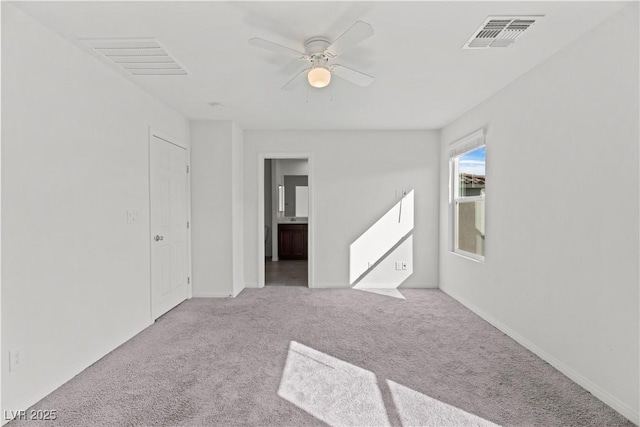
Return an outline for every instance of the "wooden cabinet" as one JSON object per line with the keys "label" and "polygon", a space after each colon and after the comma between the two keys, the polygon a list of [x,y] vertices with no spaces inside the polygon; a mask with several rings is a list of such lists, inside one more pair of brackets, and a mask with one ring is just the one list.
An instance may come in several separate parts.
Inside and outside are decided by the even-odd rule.
{"label": "wooden cabinet", "polygon": [[285,260],[306,260],[308,257],[308,228],[307,224],[279,224],[278,229],[278,258]]}

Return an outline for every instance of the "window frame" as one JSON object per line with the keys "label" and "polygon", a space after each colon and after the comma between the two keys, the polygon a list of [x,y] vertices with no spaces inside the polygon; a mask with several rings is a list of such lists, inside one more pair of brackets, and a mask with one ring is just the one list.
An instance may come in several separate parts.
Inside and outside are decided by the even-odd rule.
{"label": "window frame", "polygon": [[[486,146],[483,128],[466,137],[456,141],[449,146],[449,158],[450,188],[449,195],[450,217],[450,234],[451,238],[450,247],[450,253],[479,262],[484,262],[486,255],[486,246],[484,246],[484,254],[480,255],[458,248],[458,214],[460,203],[474,203],[480,201],[484,202],[485,212],[484,223],[485,221],[485,242],[486,240],[486,189],[482,195],[472,196],[458,196],[460,186],[459,163],[459,158],[470,152]],[[485,156],[485,169],[486,167],[486,154]]]}

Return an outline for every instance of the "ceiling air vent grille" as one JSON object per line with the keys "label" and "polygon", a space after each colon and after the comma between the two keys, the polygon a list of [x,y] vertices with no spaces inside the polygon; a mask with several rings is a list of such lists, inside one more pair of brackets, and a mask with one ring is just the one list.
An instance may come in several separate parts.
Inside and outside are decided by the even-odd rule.
{"label": "ceiling air vent grille", "polygon": [[132,75],[137,76],[143,75],[147,76],[158,75],[187,75],[188,73],[180,63],[155,39],[86,39],[81,40],[88,45],[97,53],[104,58],[120,67]]}
{"label": "ceiling air vent grille", "polygon": [[518,38],[535,24],[535,22],[543,17],[541,14],[536,16],[518,16],[488,17],[474,34],[465,44],[463,48],[468,49],[477,49],[499,47],[507,47],[514,43]]}

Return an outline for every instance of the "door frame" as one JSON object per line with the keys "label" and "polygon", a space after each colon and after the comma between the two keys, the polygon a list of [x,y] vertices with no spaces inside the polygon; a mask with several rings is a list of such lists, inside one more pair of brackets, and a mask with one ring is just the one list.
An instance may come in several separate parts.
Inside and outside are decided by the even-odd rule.
{"label": "door frame", "polygon": [[186,150],[186,162],[188,170],[186,178],[186,191],[187,219],[189,226],[187,229],[187,271],[188,275],[187,294],[187,299],[193,298],[192,281],[192,274],[191,231],[192,227],[191,214],[191,182],[190,149],[189,145],[169,135],[149,126],[148,139],[148,149],[147,153],[148,157],[148,187],[149,193],[148,206],[149,210],[148,221],[149,263],[149,314],[152,322],[154,322],[153,315],[153,300],[152,291],[153,293],[151,254],[152,246],[151,213],[151,147],[153,136]]}
{"label": "door frame", "polygon": [[[265,260],[264,219],[265,210],[264,185],[264,162],[268,159],[278,160],[283,159],[306,159],[308,163],[309,210],[308,223],[308,249],[308,287],[313,289],[314,254],[314,203],[313,162],[312,154],[307,152],[269,152],[265,153],[258,153],[258,200],[257,207],[258,225],[257,234],[258,252],[257,266],[258,264],[257,285],[259,289],[265,287]],[[272,230],[272,236],[275,236],[275,231]]]}

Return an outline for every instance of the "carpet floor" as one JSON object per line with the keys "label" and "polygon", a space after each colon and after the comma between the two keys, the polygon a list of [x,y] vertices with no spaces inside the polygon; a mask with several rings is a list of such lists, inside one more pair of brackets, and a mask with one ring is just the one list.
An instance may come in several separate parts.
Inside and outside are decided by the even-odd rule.
{"label": "carpet floor", "polygon": [[[565,376],[439,290],[403,290],[404,300],[353,290],[312,290],[300,287],[273,286],[262,289],[245,289],[236,299],[194,299],[186,301],[35,405],[32,409],[58,410],[55,422],[34,422],[30,425],[92,426],[109,425],[171,425],[216,426],[399,425],[458,426],[466,425],[563,426],[630,426],[634,425]],[[9,426],[26,425],[30,423],[14,420]]]}

